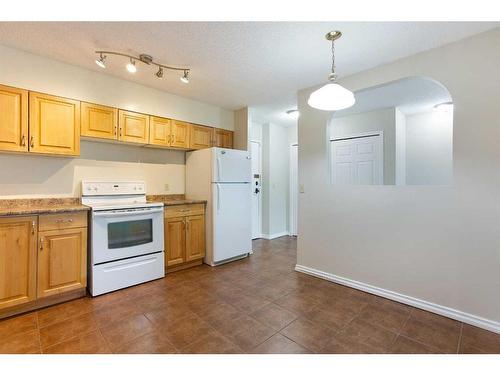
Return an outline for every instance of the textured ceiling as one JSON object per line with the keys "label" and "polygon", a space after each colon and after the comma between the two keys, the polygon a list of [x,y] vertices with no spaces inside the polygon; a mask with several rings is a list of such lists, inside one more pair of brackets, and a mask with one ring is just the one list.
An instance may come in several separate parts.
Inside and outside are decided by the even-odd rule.
{"label": "textured ceiling", "polygon": [[341,76],[355,73],[393,60],[448,43],[499,26],[500,23],[445,22],[276,22],[24,22],[14,23],[0,22],[0,44],[24,50],[97,71],[102,71],[94,62],[96,49],[109,49],[133,54],[150,53],[160,63],[192,67],[190,85],[180,83],[178,73],[168,73],[164,80],[155,79],[153,67],[138,64],[138,71],[134,76],[125,71],[125,59],[109,56],[106,73],[166,91],[230,109],[252,106],[260,116],[275,122],[288,124],[280,113],[295,106],[297,90],[324,82],[330,67],[330,44],[323,38],[326,31],[339,28],[344,35],[336,45],[337,69]]}

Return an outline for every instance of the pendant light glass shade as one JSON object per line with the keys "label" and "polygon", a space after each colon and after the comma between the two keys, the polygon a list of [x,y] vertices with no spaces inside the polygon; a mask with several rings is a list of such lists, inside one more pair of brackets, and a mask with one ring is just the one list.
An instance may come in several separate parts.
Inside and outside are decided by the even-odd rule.
{"label": "pendant light glass shade", "polygon": [[354,94],[340,85],[332,82],[325,85],[312,93],[311,94],[308,100],[308,104],[312,107],[320,110],[331,111],[344,109],[352,106],[355,102]]}

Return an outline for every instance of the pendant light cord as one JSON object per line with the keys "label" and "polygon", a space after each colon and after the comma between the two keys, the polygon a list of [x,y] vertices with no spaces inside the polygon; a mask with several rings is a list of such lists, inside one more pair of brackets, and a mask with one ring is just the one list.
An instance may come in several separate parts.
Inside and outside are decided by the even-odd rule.
{"label": "pendant light cord", "polygon": [[332,55],[332,64],[331,68],[332,72],[330,75],[329,79],[332,81],[334,81],[336,80],[335,65],[335,40],[332,40],[332,49],[331,47]]}

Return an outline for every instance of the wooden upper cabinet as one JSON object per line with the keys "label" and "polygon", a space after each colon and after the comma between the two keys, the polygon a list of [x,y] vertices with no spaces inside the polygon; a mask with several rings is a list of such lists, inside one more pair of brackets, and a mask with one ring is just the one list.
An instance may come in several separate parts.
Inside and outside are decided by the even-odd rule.
{"label": "wooden upper cabinet", "polygon": [[0,218],[0,309],[6,308],[17,305],[29,302],[36,299],[36,294],[37,224],[37,217],[14,217],[12,218]]}
{"label": "wooden upper cabinet", "polygon": [[216,147],[229,148],[233,148],[233,132],[228,130],[216,128],[214,130],[215,145]]}
{"label": "wooden upper cabinet", "polygon": [[148,143],[149,137],[150,116],[145,114],[138,113],[129,111],[119,110],[118,114],[119,118],[119,134],[118,139],[122,141],[135,143],[146,144]]}
{"label": "wooden upper cabinet", "polygon": [[33,92],[29,92],[29,150],[33,152],[49,154],[76,156],[80,154],[80,102],[75,100],[64,98]]}
{"label": "wooden upper cabinet", "polygon": [[66,229],[39,232],[38,273],[38,297],[44,297],[76,289],[85,288],[87,279],[86,273],[87,265],[87,228],[72,228]]}
{"label": "wooden upper cabinet", "polygon": [[149,144],[163,146],[170,146],[171,132],[171,121],[170,119],[152,116],[150,116],[150,127]]}
{"label": "wooden upper cabinet", "polygon": [[190,128],[191,124],[181,121],[171,120],[171,141],[170,145],[173,147],[184,148],[189,148],[189,138]]}
{"label": "wooden upper cabinet", "polygon": [[190,142],[189,149],[198,149],[207,148],[212,146],[213,128],[209,127],[191,124],[190,129],[190,137],[189,135]]}
{"label": "wooden upper cabinet", "polygon": [[111,139],[115,140],[119,137],[117,136],[118,118],[118,109],[101,105],[83,102],[81,104],[81,135],[84,136],[105,139]]}
{"label": "wooden upper cabinet", "polygon": [[24,90],[0,85],[0,150],[11,151],[28,151],[28,91]]}
{"label": "wooden upper cabinet", "polygon": [[186,219],[186,262],[204,258],[205,252],[205,224],[204,215],[197,215],[193,216],[187,216]]}
{"label": "wooden upper cabinet", "polygon": [[171,266],[181,264],[185,262],[185,252],[186,236],[185,221],[184,217],[178,217],[174,218],[168,218],[164,220],[165,254],[165,266]]}

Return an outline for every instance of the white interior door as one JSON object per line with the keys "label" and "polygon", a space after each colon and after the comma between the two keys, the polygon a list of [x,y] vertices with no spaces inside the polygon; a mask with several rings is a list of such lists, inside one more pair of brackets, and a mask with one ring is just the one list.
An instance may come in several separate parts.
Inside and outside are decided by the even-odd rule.
{"label": "white interior door", "polygon": [[290,235],[297,236],[298,232],[297,226],[298,218],[298,144],[293,144],[290,148],[290,204],[289,202],[290,210]]}
{"label": "white interior door", "polygon": [[376,134],[338,139],[331,140],[331,163],[332,169],[331,173],[333,183],[339,185],[378,185],[383,184],[383,136],[381,132]]}
{"label": "white interior door", "polygon": [[261,194],[262,196],[261,187],[261,146],[259,142],[252,141],[250,142],[251,150],[251,158],[252,176],[252,239],[261,238]]}

